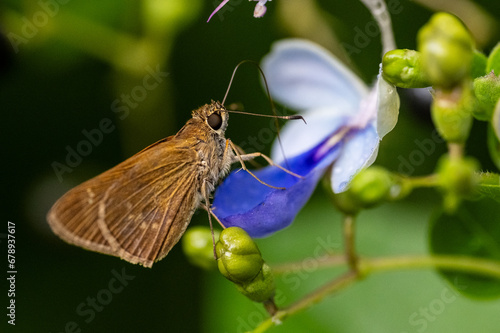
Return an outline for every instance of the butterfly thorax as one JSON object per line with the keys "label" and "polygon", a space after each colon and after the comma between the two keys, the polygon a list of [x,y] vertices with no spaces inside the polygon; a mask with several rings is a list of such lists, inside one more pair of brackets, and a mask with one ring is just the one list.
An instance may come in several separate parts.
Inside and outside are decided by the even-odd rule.
{"label": "butterfly thorax", "polygon": [[176,139],[188,139],[194,144],[190,147],[196,151],[198,157],[197,162],[199,170],[193,177],[198,177],[199,184],[205,183],[209,192],[212,192],[219,179],[226,175],[234,158],[234,154],[230,148],[226,146],[226,139],[224,135],[228,122],[228,114],[225,108],[220,103],[212,101],[212,104],[207,104],[197,109],[192,112],[192,117],[180,131],[175,135]]}

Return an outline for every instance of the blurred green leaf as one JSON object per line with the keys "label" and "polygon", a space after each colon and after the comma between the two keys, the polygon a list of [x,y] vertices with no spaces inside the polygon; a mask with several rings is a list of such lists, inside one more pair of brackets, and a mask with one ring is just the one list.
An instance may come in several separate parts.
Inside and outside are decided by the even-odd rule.
{"label": "blurred green leaf", "polygon": [[487,72],[491,72],[493,70],[497,76],[498,75],[500,74],[500,44],[499,42],[491,52],[488,58],[487,65]]}
{"label": "blurred green leaf", "polygon": [[477,50],[474,50],[473,61],[472,59],[471,70],[471,74],[472,78],[475,78],[486,75],[487,58],[484,54]]}
{"label": "blurred green leaf", "polygon": [[[463,255],[496,260],[500,260],[500,210],[497,202],[487,197],[481,200],[465,202],[452,214],[441,212],[431,217],[429,239],[431,252],[435,254],[444,254]],[[442,275],[462,294],[475,298],[495,298],[500,297],[500,280],[493,279],[466,273],[459,273],[441,270]]]}
{"label": "blurred green leaf", "polygon": [[480,175],[481,179],[477,187],[477,191],[478,191],[480,195],[483,195],[488,197],[499,202],[500,202],[500,175],[493,173],[484,173]]}
{"label": "blurred green leaf", "polygon": [[491,159],[499,170],[500,168],[500,143],[497,137],[495,132],[491,126],[488,127],[487,139],[488,147]]}

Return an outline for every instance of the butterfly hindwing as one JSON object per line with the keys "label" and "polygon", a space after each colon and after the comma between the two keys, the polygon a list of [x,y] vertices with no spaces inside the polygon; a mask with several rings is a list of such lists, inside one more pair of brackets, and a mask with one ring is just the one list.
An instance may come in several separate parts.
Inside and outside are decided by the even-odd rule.
{"label": "butterfly hindwing", "polygon": [[176,142],[176,137],[169,137],[150,146],[115,167],[76,187],[59,199],[48,214],[48,220],[55,233],[68,242],[92,250],[120,257],[130,262],[149,267],[156,261],[164,257],[177,242],[187,227],[194,211],[200,203],[199,192],[196,177],[199,167],[199,156],[193,148],[195,140],[183,139],[182,143]]}

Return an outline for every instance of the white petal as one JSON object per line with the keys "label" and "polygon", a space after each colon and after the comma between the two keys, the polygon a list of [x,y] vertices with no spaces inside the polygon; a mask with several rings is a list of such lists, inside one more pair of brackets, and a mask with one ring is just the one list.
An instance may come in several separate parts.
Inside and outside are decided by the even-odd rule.
{"label": "white petal", "polygon": [[345,139],[341,154],[334,164],[331,175],[331,182],[334,193],[342,192],[346,190],[350,182],[357,172],[373,163],[376,157],[378,150],[379,140],[377,132],[374,124],[370,124],[366,128],[361,129],[347,137]]}
{"label": "white petal", "polygon": [[378,110],[377,117],[377,131],[380,138],[381,139],[394,128],[397,122],[398,118],[400,103],[399,97],[395,86],[389,83],[379,73],[376,85],[377,95],[377,106]]}
{"label": "white petal", "polygon": [[[258,0],[258,3],[256,5],[254,12],[254,16],[255,18],[259,18],[264,16],[267,10],[266,6],[265,5],[268,0]],[[257,0],[253,0],[256,1],[257,1]]]}
{"label": "white petal", "polygon": [[300,110],[336,105],[339,109],[346,107],[353,111],[357,110],[360,101],[367,93],[368,89],[364,83],[327,50],[309,41],[297,39],[289,39],[274,43],[271,52],[262,60],[262,67],[266,77],[272,97],[281,103],[293,109]]}
{"label": "white petal", "polygon": [[[323,141],[340,127],[346,124],[351,119],[352,109],[344,108],[339,109],[334,106],[316,109],[302,113],[307,124],[299,120],[288,121],[280,132],[280,136],[285,156],[289,158],[296,156],[313,148]],[[276,163],[283,161],[283,154],[278,140],[274,140],[271,156]]]}

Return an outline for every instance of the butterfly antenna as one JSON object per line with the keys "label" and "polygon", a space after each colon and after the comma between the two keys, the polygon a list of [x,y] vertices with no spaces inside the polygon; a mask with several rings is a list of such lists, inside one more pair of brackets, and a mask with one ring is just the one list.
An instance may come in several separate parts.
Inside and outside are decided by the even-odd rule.
{"label": "butterfly antenna", "polygon": [[290,120],[301,119],[306,123],[305,119],[301,115],[281,116],[277,115],[276,109],[272,98],[270,92],[268,84],[264,73],[258,63],[252,60],[243,60],[235,66],[226,92],[222,101],[222,105],[224,105],[236,73],[240,66],[246,63],[250,63],[257,67],[262,77],[264,82],[265,88],[273,115],[268,115],[249,113],[241,111],[232,110],[228,110],[228,112],[258,116],[266,117],[270,117],[275,119],[275,124],[277,131],[277,135],[278,141],[283,157],[286,166],[289,170],[289,165],[284,151],[280,135],[280,129],[278,119],[285,119]]}

